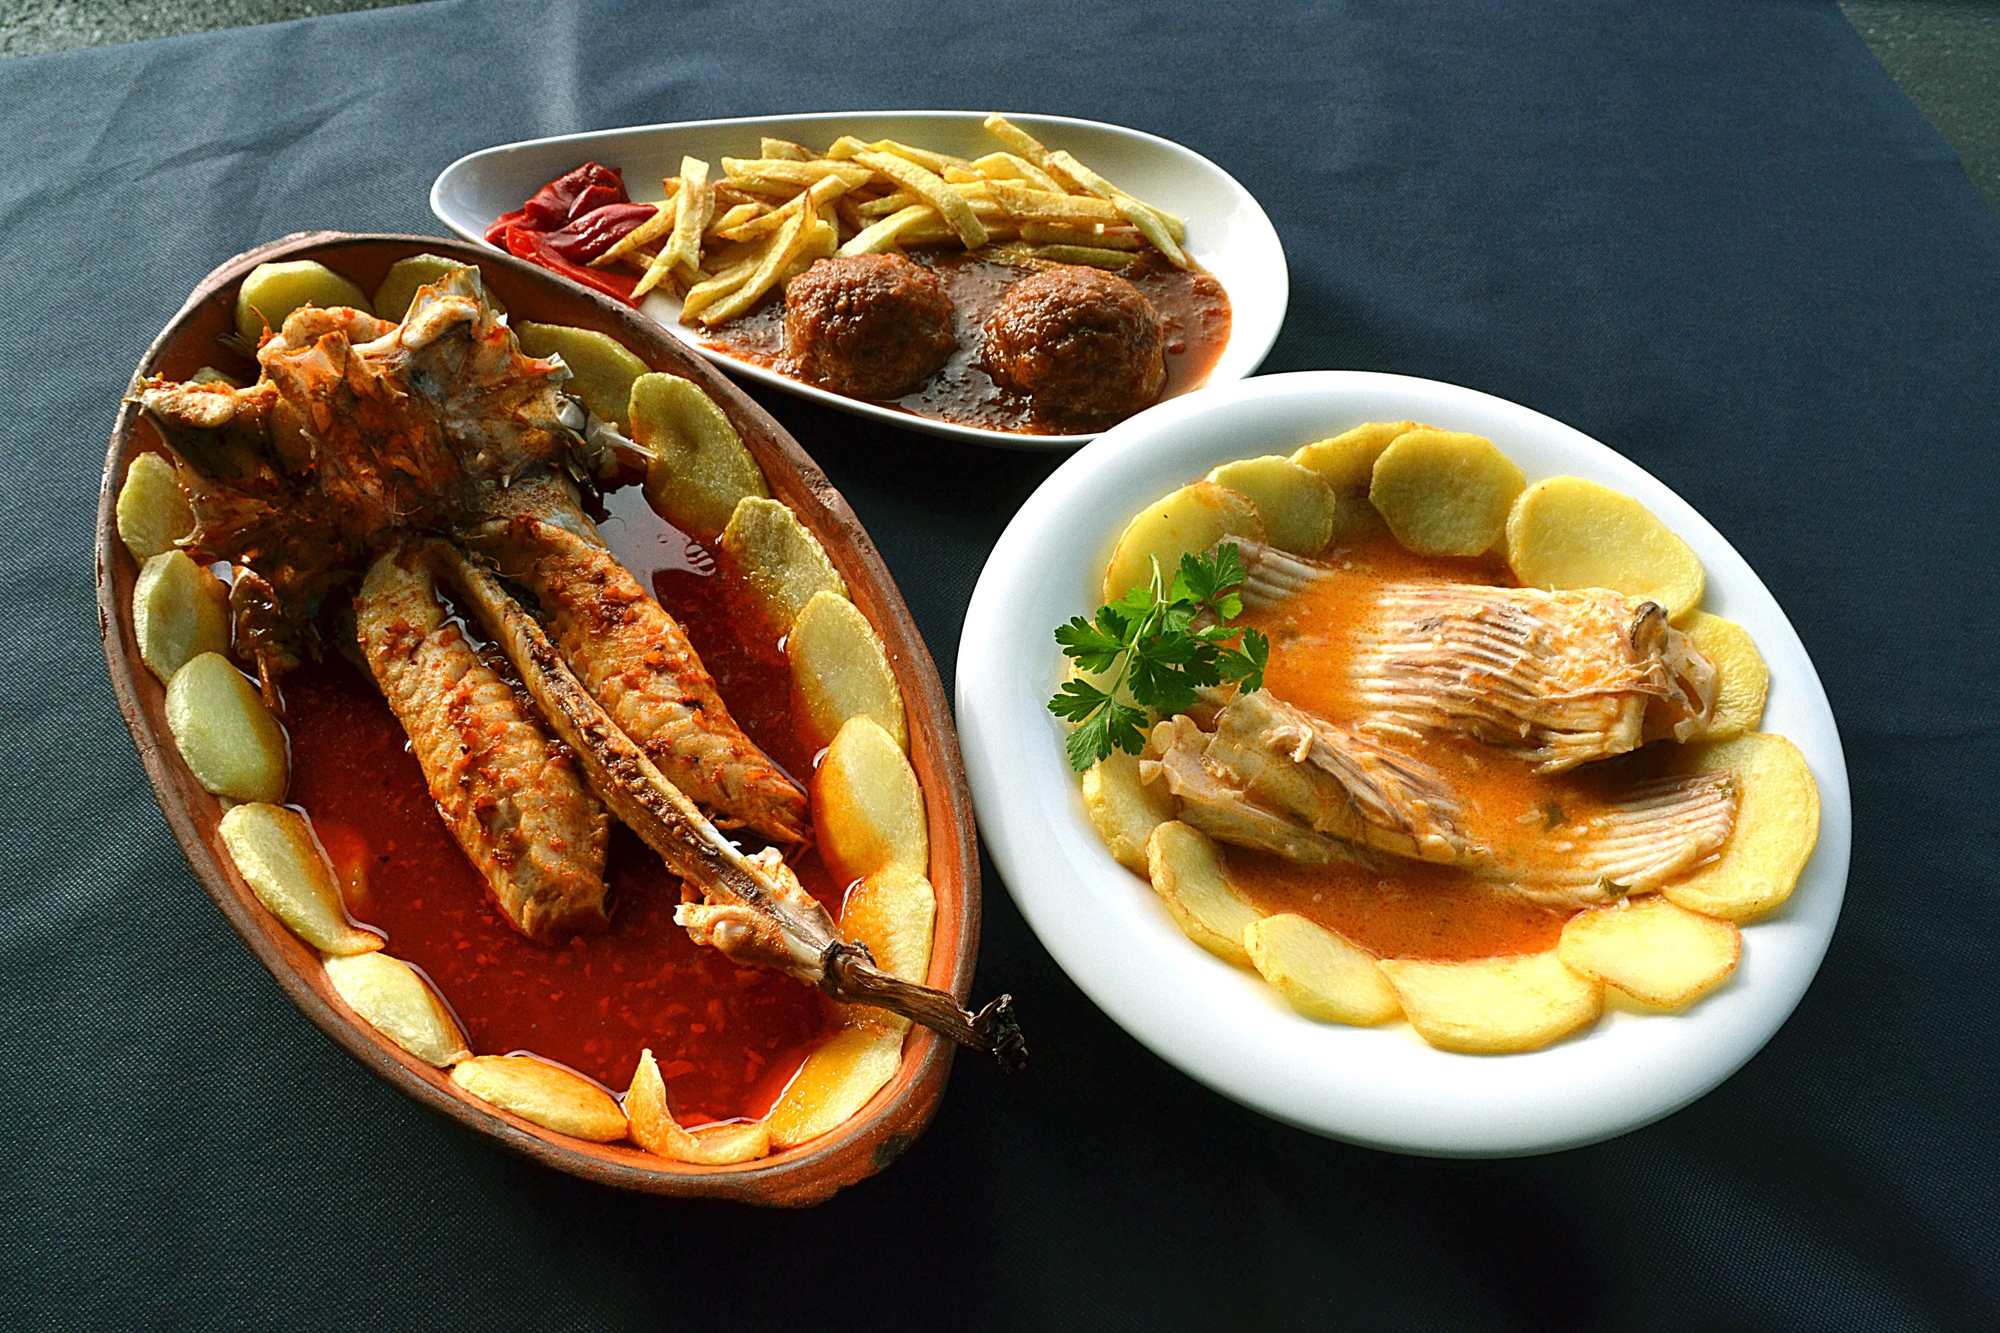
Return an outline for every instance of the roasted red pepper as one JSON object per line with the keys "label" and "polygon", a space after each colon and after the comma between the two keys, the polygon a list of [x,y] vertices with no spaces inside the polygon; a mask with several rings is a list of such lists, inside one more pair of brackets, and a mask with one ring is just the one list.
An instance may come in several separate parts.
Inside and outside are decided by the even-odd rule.
{"label": "roasted red pepper", "polygon": [[620,171],[594,162],[587,162],[544,186],[522,208],[503,215],[490,226],[485,237],[489,244],[503,245],[506,230],[511,227],[543,232],[556,230],[605,205],[629,202]]}
{"label": "roasted red pepper", "polygon": [[619,240],[656,215],[658,206],[649,204],[615,203],[600,207],[577,218],[559,230],[543,233],[549,246],[574,263],[587,263],[601,255]]}
{"label": "roasted red pepper", "polygon": [[639,277],[605,270],[594,270],[570,261],[553,247],[548,236],[515,224],[506,228],[501,242],[510,254],[529,261],[636,308],[632,294]]}

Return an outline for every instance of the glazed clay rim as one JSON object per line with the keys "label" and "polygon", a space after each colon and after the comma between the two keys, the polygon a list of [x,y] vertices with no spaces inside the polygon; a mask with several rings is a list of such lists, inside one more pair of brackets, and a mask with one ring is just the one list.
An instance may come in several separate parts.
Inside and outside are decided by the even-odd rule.
{"label": "glazed clay rim", "polygon": [[[809,1206],[887,1166],[923,1131],[942,1097],[955,1047],[928,1029],[913,1028],[892,1079],[835,1132],[756,1162],[718,1168],[676,1163],[627,1145],[596,1145],[557,1134],[492,1105],[467,1099],[442,1071],[403,1051],[337,1000],[315,951],[292,935],[257,901],[213,839],[222,808],[183,765],[164,716],[164,688],[139,659],[129,612],[137,565],[116,535],[115,499],[130,460],[148,440],[135,403],[126,401],[114,425],[100,491],[95,544],[98,615],[113,691],[167,822],[208,896],[285,993],[319,1029],[378,1077],[428,1107],[535,1161],[604,1185],[668,1195],[724,1198],[771,1206]],[[293,234],[233,257],[205,277],[142,357],[132,384],[155,372],[185,375],[217,354],[211,334],[232,327],[234,288],[260,262],[341,255],[376,275],[396,259],[429,252],[473,263],[517,318],[534,317],[609,333],[655,369],[690,378],[724,408],[780,498],[796,510],[820,539],[858,604],[885,642],[910,715],[912,762],[925,793],[938,909],[928,984],[967,1001],[977,952],[981,895],[974,823],[952,714],[932,659],[886,566],[856,516],[820,469],[777,422],[711,365],[631,309],[491,248],[433,237],[322,231]]]}

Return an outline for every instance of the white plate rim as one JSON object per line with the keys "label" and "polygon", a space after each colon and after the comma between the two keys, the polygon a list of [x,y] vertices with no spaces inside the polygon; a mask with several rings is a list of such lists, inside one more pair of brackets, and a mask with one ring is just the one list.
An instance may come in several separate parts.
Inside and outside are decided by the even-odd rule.
{"label": "white plate rim", "polygon": [[[1768,589],[1718,531],[1681,497],[1628,459],[1571,427],[1511,401],[1435,381],[1372,372],[1318,371],[1261,377],[1156,406],[1118,426],[1063,464],[1024,505],[994,547],[967,610],[958,659],[955,703],[980,830],[1015,903],[1061,967],[1106,1013],[1162,1058],[1218,1092],[1286,1123],[1365,1146],[1439,1157],[1515,1156],[1582,1146],[1642,1127],[1696,1100],[1737,1070],[1771,1038],[1803,997],[1832,937],[1844,893],[1852,834],[1845,758],[1829,704],[1803,644]],[[1279,452],[1367,420],[1409,418],[1489,435],[1534,478],[1562,471],[1589,477],[1639,498],[1697,550],[1710,576],[1705,607],[1749,627],[1772,671],[1771,700],[1762,725],[1799,745],[1821,789],[1821,838],[1792,898],[1778,913],[1744,927],[1743,961],[1729,983],[1677,1015],[1609,1008],[1594,1029],[1536,1052],[1506,1056],[1463,1056],[1428,1048],[1403,1022],[1375,1030],[1317,1024],[1290,1011],[1263,982],[1210,956],[1180,934],[1142,881],[1114,863],[1090,827],[1060,751],[1061,727],[1041,706],[1061,676],[1052,628],[1069,614],[1089,614],[1110,544],[1138,508],[1226,459]]]}

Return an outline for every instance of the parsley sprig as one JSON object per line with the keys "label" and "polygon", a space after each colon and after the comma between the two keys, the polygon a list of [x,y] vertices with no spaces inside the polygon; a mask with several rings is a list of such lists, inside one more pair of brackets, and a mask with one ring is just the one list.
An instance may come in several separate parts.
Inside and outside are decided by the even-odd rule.
{"label": "parsley sprig", "polygon": [[[1210,555],[1184,554],[1169,585],[1156,559],[1150,582],[1099,608],[1093,622],[1077,616],[1054,632],[1060,646],[1082,671],[1100,677],[1115,670],[1107,690],[1081,678],[1067,681],[1047,705],[1052,712],[1077,724],[1065,747],[1072,767],[1082,773],[1117,749],[1136,754],[1143,748],[1148,709],[1168,717],[1195,706],[1198,688],[1239,681],[1248,691],[1261,688],[1269,651],[1268,637],[1254,629],[1226,624],[1242,613],[1242,600],[1234,590],[1248,573],[1237,545],[1225,542]],[[1193,624],[1209,612],[1217,621],[1197,629]],[[1138,708],[1117,698],[1123,686]]]}

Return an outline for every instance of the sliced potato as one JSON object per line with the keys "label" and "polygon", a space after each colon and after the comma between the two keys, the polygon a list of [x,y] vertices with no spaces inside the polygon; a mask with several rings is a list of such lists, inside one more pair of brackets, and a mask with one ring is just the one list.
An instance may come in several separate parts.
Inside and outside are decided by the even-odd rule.
{"label": "sliced potato", "polygon": [[1557,953],[1570,970],[1613,986],[1645,1004],[1665,1008],[1680,1007],[1714,987],[1734,970],[1740,954],[1740,933],[1734,924],[1683,909],[1655,894],[1578,914],[1564,926]]}
{"label": "sliced potato", "polygon": [[1183,554],[1205,552],[1225,535],[1264,541],[1265,528],[1254,503],[1247,497],[1207,480],[1186,486],[1148,507],[1131,520],[1118,541],[1105,576],[1104,601],[1117,601],[1134,587],[1150,582],[1155,561],[1169,582]]}
{"label": "sliced potato", "polygon": [[288,782],[288,743],[284,732],[264,704],[257,688],[220,653],[210,652],[193,657],[175,673],[166,690],[166,716],[185,763],[208,792],[244,801],[276,801],[282,798]]}
{"label": "sliced potato", "polygon": [[1303,1014],[1321,1021],[1373,1026],[1400,1015],[1401,1009],[1395,995],[1372,955],[1333,932],[1298,914],[1282,913],[1254,921],[1244,929],[1243,944],[1255,969]]}
{"label": "sliced potato", "polygon": [[205,653],[227,653],[230,646],[229,591],[215,575],[179,550],[171,550],[148,559],[136,580],[133,593],[134,632],[143,661],[163,683],[169,682],[182,665]]}
{"label": "sliced potato", "polygon": [[1266,540],[1276,548],[1306,557],[1318,554],[1329,542],[1334,528],[1336,498],[1332,487],[1316,473],[1282,456],[1272,455],[1228,463],[1211,471],[1206,480],[1248,497],[1255,506],[1266,531]]}
{"label": "sliced potato", "polygon": [[1115,750],[1109,757],[1094,764],[1082,777],[1083,799],[1092,824],[1114,858],[1125,867],[1142,876],[1149,875],[1147,845],[1155,828],[1175,818],[1177,805],[1164,783],[1146,784],[1140,781],[1138,757]]}
{"label": "sliced potato", "polygon": [[548,1129],[592,1142],[612,1142],[627,1137],[628,1123],[617,1101],[599,1085],[568,1069],[528,1056],[475,1056],[454,1066],[451,1080],[472,1095]]}
{"label": "sliced potato", "polygon": [[1336,436],[1303,446],[1291,455],[1291,461],[1317,473],[1339,497],[1362,496],[1369,490],[1376,460],[1394,439],[1408,432],[1424,428],[1410,421],[1364,423]]}
{"label": "sliced potato", "polygon": [[1687,772],[1732,771],[1740,778],[1739,803],[1735,826],[1717,858],[1661,892],[1679,907],[1732,921],[1742,921],[1773,910],[1787,900],[1817,843],[1820,813],[1819,791],[1802,754],[1792,742],[1780,735],[1752,732],[1724,742],[1686,747],[1676,766]]}
{"label": "sliced potato", "polygon": [[1221,853],[1208,837],[1184,823],[1169,820],[1153,830],[1146,847],[1150,882],[1171,916],[1190,939],[1226,961],[1249,969],[1253,964],[1243,944],[1244,932],[1262,915],[1227,885]]}
{"label": "sliced potato", "polygon": [[764,600],[776,625],[790,627],[816,592],[827,591],[846,598],[847,588],[816,538],[787,506],[775,500],[751,496],[740,500],[721,535],[720,544]]}
{"label": "sliced potato", "polygon": [[178,484],[172,464],[158,454],[144,453],[132,458],[114,510],[119,535],[136,561],[143,562],[175,548],[176,543],[194,529],[194,518],[190,506]]}
{"label": "sliced potato", "polygon": [[[936,908],[935,892],[925,876],[903,865],[891,863],[869,875],[849,892],[838,921],[843,934],[867,946],[878,967],[902,980],[921,984],[926,978],[931,957]],[[878,1011],[879,1021],[901,1017]]]}
{"label": "sliced potato", "polygon": [[307,304],[322,308],[345,307],[373,314],[369,300],[356,284],[316,261],[298,260],[259,264],[241,283],[236,303],[235,320],[237,334],[254,346],[259,343],[267,326],[274,331],[281,328],[288,314]]}
{"label": "sliced potato", "polygon": [[1594,482],[1565,475],[1539,481],[1521,493],[1506,521],[1507,560],[1523,584],[1548,589],[1603,588],[1659,603],[1678,624],[1700,603],[1706,579],[1701,563],[1689,546],[1637,500]]}
{"label": "sliced potato", "polygon": [[761,1122],[708,1126],[694,1133],[680,1126],[669,1109],[664,1084],[651,1050],[642,1052],[623,1104],[633,1141],[649,1152],[674,1160],[701,1165],[724,1165],[759,1159],[769,1154],[771,1143],[768,1127]]}
{"label": "sliced potato", "polygon": [[848,1119],[893,1077],[901,1057],[904,1030],[867,1022],[845,1024],[809,1058],[764,1119],[774,1148],[789,1148],[830,1131]]}
{"label": "sliced potato", "polygon": [[645,362],[606,334],[577,327],[524,321],[514,327],[522,352],[535,357],[560,356],[571,372],[571,378],[561,388],[581,400],[592,414],[628,433],[632,430],[629,409],[634,383],[649,372]]}
{"label": "sliced potato", "polygon": [[369,953],[383,948],[381,937],[356,927],[346,916],[339,886],[304,816],[293,809],[255,801],[231,808],[220,820],[219,835],[234,864],[259,901],[298,937],[328,955],[345,956]]}
{"label": "sliced potato", "polygon": [[814,780],[813,815],[822,854],[839,879],[849,882],[868,876],[893,863],[923,875],[928,869],[928,837],[924,797],[912,767],[894,738],[871,718],[857,715],[843,724],[826,753]]}
{"label": "sliced potato", "polygon": [[1539,954],[1451,962],[1385,959],[1378,964],[1419,1036],[1440,1049],[1469,1053],[1504,1053],[1534,1050],[1595,1021],[1602,1009],[1603,984],[1568,969],[1553,949]]}
{"label": "sliced potato", "polygon": [[1769,670],[1749,633],[1740,624],[1697,610],[1686,622],[1686,633],[1694,647],[1708,657],[1718,670],[1718,698],[1705,739],[1716,741],[1731,739],[1756,730],[1762,719],[1769,688]]}
{"label": "sliced potato", "polygon": [[785,645],[797,694],[802,702],[805,720],[821,744],[831,739],[851,716],[868,716],[884,728],[905,751],[908,747],[908,727],[904,703],[884,647],[863,613],[845,598],[823,589],[813,595],[794,623]]}
{"label": "sliced potato", "polygon": [[225,373],[214,367],[205,365],[199,368],[190,378],[188,382],[194,384],[222,383],[234,388],[244,388],[243,382],[238,378]]}
{"label": "sliced potato", "polygon": [[645,493],[652,508],[677,526],[697,535],[710,536],[722,531],[744,497],[769,497],[766,479],[722,409],[692,381],[668,374],[646,374],[631,383],[629,409],[633,439],[655,455],[647,470]]}
{"label": "sliced potato", "polygon": [[472,1057],[464,1036],[448,1009],[419,973],[407,963],[380,951],[327,958],[324,963],[328,979],[342,999],[372,1026],[414,1056],[436,1066],[447,1067]]}
{"label": "sliced potato", "polygon": [[[375,292],[372,304],[373,313],[386,320],[401,322],[406,316],[419,288],[435,284],[451,271],[467,266],[462,262],[427,252],[400,260],[393,264]],[[486,301],[499,314],[506,314],[505,304],[487,288]]]}
{"label": "sliced potato", "polygon": [[1526,485],[1523,470],[1483,436],[1420,427],[1397,437],[1377,458],[1371,477],[1368,498],[1402,546],[1424,555],[1469,557],[1481,554],[1502,540],[1511,507]]}

